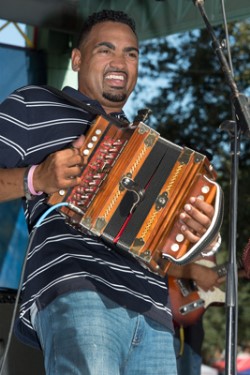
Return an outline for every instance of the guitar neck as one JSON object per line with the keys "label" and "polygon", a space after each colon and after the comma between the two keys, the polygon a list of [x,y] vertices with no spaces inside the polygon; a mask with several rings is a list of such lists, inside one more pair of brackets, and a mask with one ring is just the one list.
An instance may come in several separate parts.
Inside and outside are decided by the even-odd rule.
{"label": "guitar neck", "polygon": [[[226,275],[228,270],[228,263],[226,263],[224,264],[213,267],[213,268],[217,273],[219,277],[222,277]],[[239,260],[237,262],[237,268],[240,269],[242,268],[242,262],[243,261]]]}
{"label": "guitar neck", "polygon": [[222,277],[226,275],[227,273],[228,268],[227,263],[225,264],[219,265],[212,268],[217,272],[217,273],[219,277]]}

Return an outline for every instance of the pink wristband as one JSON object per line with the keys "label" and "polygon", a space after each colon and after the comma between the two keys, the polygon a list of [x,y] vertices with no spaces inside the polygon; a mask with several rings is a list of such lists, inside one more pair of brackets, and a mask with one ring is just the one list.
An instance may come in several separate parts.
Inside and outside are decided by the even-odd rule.
{"label": "pink wristband", "polygon": [[44,193],[42,191],[36,192],[33,185],[33,175],[35,170],[37,166],[38,165],[32,165],[29,170],[28,173],[27,179],[28,187],[29,190],[32,195],[40,195]]}

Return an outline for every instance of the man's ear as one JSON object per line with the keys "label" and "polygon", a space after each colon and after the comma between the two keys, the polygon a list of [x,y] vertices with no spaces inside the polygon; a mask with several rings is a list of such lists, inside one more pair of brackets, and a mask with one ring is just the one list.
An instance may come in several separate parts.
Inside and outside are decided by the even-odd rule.
{"label": "man's ear", "polygon": [[75,48],[72,50],[71,59],[72,70],[77,72],[78,70],[79,72],[81,61],[81,53],[79,49]]}

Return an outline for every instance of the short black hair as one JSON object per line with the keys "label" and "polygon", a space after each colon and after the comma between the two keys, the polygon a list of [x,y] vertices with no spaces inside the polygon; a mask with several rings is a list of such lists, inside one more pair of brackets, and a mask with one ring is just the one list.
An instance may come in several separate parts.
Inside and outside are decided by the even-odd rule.
{"label": "short black hair", "polygon": [[78,47],[80,46],[88,34],[91,30],[93,26],[97,24],[102,22],[111,21],[121,23],[123,23],[129,26],[136,36],[137,37],[135,21],[124,12],[123,11],[109,10],[103,10],[99,12],[94,13],[87,18],[79,35],[77,46]]}

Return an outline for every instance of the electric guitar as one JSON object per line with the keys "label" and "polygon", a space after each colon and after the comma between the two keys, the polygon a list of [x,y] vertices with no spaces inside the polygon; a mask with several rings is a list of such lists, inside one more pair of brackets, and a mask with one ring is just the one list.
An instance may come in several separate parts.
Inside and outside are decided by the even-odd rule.
{"label": "electric guitar", "polygon": [[[173,318],[175,322],[183,327],[194,324],[210,305],[222,306],[225,302],[225,292],[216,286],[213,290],[205,291],[196,285],[194,281],[190,279],[180,279],[169,276],[169,292],[172,308]],[[225,276],[227,272],[227,264],[215,266],[215,263],[209,260],[198,260],[196,263],[212,268],[216,271],[219,277]]]}

